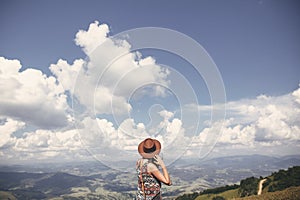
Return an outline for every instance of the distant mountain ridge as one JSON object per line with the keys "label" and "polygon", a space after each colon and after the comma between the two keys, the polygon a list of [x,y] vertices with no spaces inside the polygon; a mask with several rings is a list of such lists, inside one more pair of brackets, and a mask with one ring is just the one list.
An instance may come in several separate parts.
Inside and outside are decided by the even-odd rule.
{"label": "distant mountain ridge", "polygon": [[0,186],[1,190],[5,191],[9,191],[13,193],[16,198],[21,199],[43,199],[57,196],[71,192],[71,187],[81,187],[85,186],[89,184],[85,177],[81,177],[64,173],[38,173],[16,172],[0,172]]}
{"label": "distant mountain ridge", "polygon": [[[240,155],[236,156],[220,157],[213,158],[202,161],[201,164],[208,165],[214,164],[219,166],[221,168],[231,167],[242,168],[250,168],[248,167],[255,168],[264,167],[266,166],[278,168],[287,168],[291,166],[295,166],[300,165],[300,155],[291,155],[278,157],[255,154],[253,155]],[[193,159],[189,160],[185,160],[185,165],[199,165],[199,163],[196,159]],[[232,164],[236,164],[237,165],[232,165]]]}
{"label": "distant mountain ridge", "polygon": [[[0,165],[0,199],[13,199],[12,196],[18,199],[53,199],[57,200],[62,199],[81,199],[85,197],[103,199],[132,199],[135,193],[137,181],[136,174],[129,173],[125,173],[111,169],[98,162],[78,162],[74,163],[52,163],[39,165],[35,163],[31,165]],[[286,169],[294,165],[300,165],[300,156],[296,155],[281,157],[275,157],[256,155],[248,156],[236,156],[201,160],[193,159],[177,161],[168,167],[173,183],[172,187],[162,187],[164,200],[173,199],[183,194],[188,193],[199,192],[207,189],[236,184],[241,180],[252,176],[257,177],[270,175],[271,173],[280,169]],[[128,163],[129,166],[135,167],[135,163]]]}

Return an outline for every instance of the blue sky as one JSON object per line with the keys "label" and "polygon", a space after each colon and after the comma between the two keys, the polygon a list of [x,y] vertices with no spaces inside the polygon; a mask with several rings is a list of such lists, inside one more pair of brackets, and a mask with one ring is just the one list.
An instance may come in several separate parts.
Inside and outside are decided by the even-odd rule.
{"label": "blue sky", "polygon": [[[181,32],[194,40],[204,48],[216,65],[222,78],[226,92],[227,107],[224,134],[218,144],[215,153],[222,149],[230,154],[240,147],[246,154],[267,152],[275,154],[295,154],[299,148],[296,137],[299,133],[299,106],[298,101],[300,76],[300,24],[299,1],[282,1],[261,0],[257,1],[84,1],[17,1],[2,0],[0,8],[0,55],[3,59],[2,66],[15,66],[15,72],[19,75],[26,71],[17,83],[25,87],[20,93],[29,98],[29,82],[42,79],[49,91],[54,90],[55,95],[50,98],[49,104],[40,102],[43,96],[36,100],[42,107],[25,102],[18,104],[9,92],[5,91],[16,84],[8,81],[9,74],[3,77],[2,90],[8,93],[1,104],[0,116],[2,128],[6,130],[11,127],[10,131],[6,131],[6,139],[2,141],[2,154],[10,154],[4,160],[16,161],[17,156],[26,154],[28,159],[54,157],[62,152],[67,157],[67,152],[74,154],[73,149],[79,149],[76,155],[80,158],[84,157],[84,148],[79,148],[76,132],[71,122],[79,120],[85,125],[77,124],[77,130],[84,127],[79,134],[90,130],[91,134],[85,141],[94,155],[100,160],[105,157],[106,151],[91,150],[94,145],[89,143],[91,138],[102,140],[109,135],[125,130],[146,136],[149,132],[163,130],[174,136],[160,135],[167,145],[170,138],[186,141],[191,136],[187,133],[193,124],[192,116],[185,121],[180,118],[179,106],[173,98],[160,95],[151,98],[146,95],[126,102],[125,88],[118,95],[118,110],[128,106],[133,108],[130,114],[118,118],[105,110],[105,103],[96,106],[96,121],[103,134],[97,135],[97,131],[88,126],[93,126],[95,119],[89,118],[72,119],[72,106],[70,92],[72,73],[79,73],[79,68],[89,54],[83,49],[89,47],[84,37],[77,37],[78,31],[91,32],[90,26],[92,23],[99,32],[113,36],[121,32],[140,27],[161,27]],[[161,64],[169,66],[185,76],[190,82],[200,100],[200,105],[182,105],[186,113],[192,114],[193,109],[199,108],[203,117],[195,141],[187,150],[184,155],[195,155],[192,148],[206,145],[211,147],[214,143],[203,137],[215,128],[207,122],[210,115],[206,116],[209,109],[210,99],[205,83],[193,70],[182,67],[190,65],[185,61],[167,52],[141,50],[144,59],[149,56],[156,61],[150,73],[162,84],[168,85],[168,78]],[[114,153],[114,145],[122,143],[123,150],[130,150],[137,141],[124,142],[125,136],[109,136],[114,143],[110,144]],[[70,136],[74,144],[67,144],[67,149],[56,146],[51,146],[54,135],[63,147]],[[110,94],[109,86],[101,89],[100,94]],[[268,123],[284,124],[280,127],[266,127]],[[155,105],[160,101],[169,105],[161,108]],[[28,153],[28,148],[32,145],[39,150]],[[134,118],[143,118],[140,112],[149,112],[142,121]],[[58,69],[63,66],[66,73],[60,75]],[[54,116],[59,122],[47,123]],[[77,97],[82,102],[84,94],[80,93]],[[253,146],[252,151],[245,150],[247,145]],[[21,64],[9,63],[16,58]],[[56,109],[49,111],[48,107],[53,105]],[[279,143],[282,138],[287,139],[286,143]],[[285,127],[291,131],[280,132]],[[292,144],[290,150],[284,145]],[[85,101],[84,105],[88,107],[90,102]],[[155,73],[157,69],[162,70],[160,74]],[[112,118],[117,119],[121,122],[113,122]],[[53,93],[45,91],[45,96]],[[144,110],[138,106],[146,105]],[[51,76],[55,77],[55,81],[49,78]],[[27,112],[36,113],[29,116]],[[39,117],[42,111],[44,117]],[[77,60],[77,64],[72,63]]]}
{"label": "blue sky", "polygon": [[61,57],[71,62],[75,58],[84,56],[80,48],[74,45],[73,38],[78,29],[84,29],[92,22],[96,20],[110,25],[112,34],[134,28],[150,26],[170,28],[181,32],[191,37],[200,43],[213,58],[222,74],[227,90],[227,99],[236,99],[263,94],[277,95],[286,93],[298,87],[299,82],[300,66],[300,48],[299,44],[300,26],[299,2],[295,1],[180,1],[175,2],[165,1],[142,2],[136,1],[129,2],[117,1],[66,1],[62,3],[58,1],[1,1],[1,26],[0,51],[3,56],[20,59],[25,67],[39,68],[48,73],[49,64],[56,62]]}

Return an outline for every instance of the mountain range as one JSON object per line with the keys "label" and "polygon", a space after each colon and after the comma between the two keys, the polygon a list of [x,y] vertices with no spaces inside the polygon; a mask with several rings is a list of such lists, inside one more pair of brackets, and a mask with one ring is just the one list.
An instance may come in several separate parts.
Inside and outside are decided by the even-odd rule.
{"label": "mountain range", "polygon": [[[111,169],[98,162],[90,161],[92,162],[54,163],[50,163],[26,165],[0,165],[0,199],[53,199],[57,200],[62,199],[81,199],[85,198],[92,199],[134,199],[137,179],[136,174],[123,172]],[[238,156],[214,158],[205,160],[189,159],[177,161],[168,167],[173,185],[169,187],[164,185],[161,190],[165,199],[174,199],[179,196],[186,193],[200,192],[207,189],[228,185],[237,184],[243,179],[250,177],[265,177],[278,170],[300,165],[300,155],[293,155],[281,157],[275,157],[259,155],[248,155],[246,156]],[[135,163],[131,164],[134,168]]]}

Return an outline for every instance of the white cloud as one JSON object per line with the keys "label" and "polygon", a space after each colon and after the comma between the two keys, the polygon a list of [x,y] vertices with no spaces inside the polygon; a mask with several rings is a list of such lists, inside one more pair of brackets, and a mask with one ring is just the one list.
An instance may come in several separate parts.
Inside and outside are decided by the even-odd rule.
{"label": "white cloud", "polygon": [[14,144],[4,150],[5,154],[7,154],[4,159],[10,160],[14,162],[19,162],[20,160],[27,161],[33,160],[36,161],[46,161],[54,160],[58,161],[69,160],[84,159],[83,156],[87,156],[86,148],[84,150],[77,130],[55,131],[38,129],[34,131],[29,132],[25,132],[22,137],[14,137]]}
{"label": "white cloud", "polygon": [[[223,123],[223,128],[219,130],[221,131],[220,138],[218,132],[214,130],[216,125],[219,126],[218,121],[214,124],[208,124],[206,128],[203,129],[199,135],[194,137],[193,142],[190,148],[198,151],[204,148],[209,148],[205,151],[215,151],[222,152],[223,149],[234,154],[238,149],[253,153],[258,149],[261,151],[269,152],[268,149],[276,148],[272,153],[281,153],[280,151],[286,152],[285,146],[289,145],[293,146],[297,146],[300,136],[300,122],[299,118],[300,114],[300,107],[297,101],[297,92],[300,90],[298,89],[289,94],[276,97],[261,95],[254,99],[244,99],[237,101],[228,102],[226,108],[227,119]],[[200,110],[203,112],[209,112],[210,110],[208,106],[200,106]],[[214,142],[207,142],[210,140],[215,140],[216,144],[213,150]],[[194,152],[194,156],[200,153]],[[210,147],[205,146],[210,145]]]}
{"label": "white cloud", "polygon": [[77,77],[80,70],[83,66],[85,62],[84,60],[80,59],[74,61],[72,65],[70,65],[65,61],[61,59],[59,60],[58,60],[57,64],[51,64],[49,68],[53,74],[57,77],[57,80],[61,83],[64,88],[64,90],[67,90],[72,92],[74,88],[73,88],[76,82]]}
{"label": "white cloud", "polygon": [[[165,95],[163,87],[158,87],[157,84],[165,87],[170,84],[167,79],[169,71],[156,64],[154,59],[151,57],[142,58],[141,52],[131,52],[131,46],[126,40],[114,39],[108,37],[109,29],[106,24],[100,24],[96,21],[90,25],[87,31],[81,30],[77,33],[75,41],[77,45],[81,46],[88,56],[88,58],[84,64],[83,68],[80,70],[76,79],[74,94],[81,104],[90,110],[98,114],[127,114],[131,111],[131,106],[128,102],[128,100],[135,90],[150,84],[154,95]],[[56,75],[60,74],[68,80],[75,79],[72,77],[65,77],[70,75],[68,67],[64,65],[66,67],[58,67],[52,66],[52,70]],[[57,65],[65,64],[60,62]],[[74,64],[69,68],[74,68]],[[68,85],[66,82],[62,85]],[[79,65],[83,65],[80,61]],[[152,84],[156,84],[154,87]]]}
{"label": "white cloud", "polygon": [[54,77],[48,77],[38,70],[32,69],[27,69],[21,72],[20,73],[21,66],[20,62],[16,60],[10,60],[0,57],[0,91],[1,95],[0,104],[0,115],[6,117],[14,118],[42,128],[55,128],[65,126],[68,122],[68,117],[66,113],[68,106],[66,99],[68,97],[64,94],[64,90]]}
{"label": "white cloud", "polygon": [[261,113],[256,123],[257,124],[257,128],[261,130],[262,133],[259,139],[263,139],[272,141],[273,140],[277,140],[279,141],[287,139],[295,139],[299,138],[300,134],[300,132],[295,132],[292,130],[295,126],[289,122],[289,114],[292,114],[293,111],[290,110],[290,113],[285,113],[285,112],[284,108],[281,108],[275,105],[270,104],[272,105],[268,105],[263,108],[261,108]]}
{"label": "white cloud", "polygon": [[[131,45],[125,40],[109,38],[109,26],[96,21],[89,26],[88,30],[81,30],[76,34],[75,43],[81,47],[88,57],[87,59],[77,59],[71,64],[61,59],[55,64],[50,65],[50,70],[55,77],[47,76],[37,69],[28,69],[21,71],[21,63],[17,60],[10,60],[0,57],[0,153],[2,161],[6,159],[15,160],[20,158],[24,160],[37,159],[43,160],[52,159],[84,159],[87,155],[87,150],[100,160],[115,161],[119,159],[126,159],[137,155],[137,146],[144,138],[151,137],[160,140],[163,146],[164,158],[169,162],[183,155],[186,150],[185,156],[203,156],[211,151],[232,153],[242,149],[248,152],[263,151],[274,148],[277,153],[287,145],[297,146],[300,136],[300,88],[289,94],[277,97],[273,97],[262,95],[254,99],[244,99],[227,103],[227,120],[214,122],[210,121],[212,106],[190,105],[184,105],[184,109],[189,109],[183,119],[179,118],[176,113],[165,110],[154,111],[151,126],[135,122],[128,113],[133,109],[128,100],[139,89],[139,95],[146,95],[150,98],[156,96],[164,97],[166,94],[163,88],[170,86],[169,71],[156,63],[153,57],[143,57],[140,52],[131,52]],[[72,97],[81,107],[76,112],[76,128],[69,126],[72,118],[69,114],[71,103],[67,100]],[[195,124],[189,123],[195,121],[192,116],[198,116],[191,112],[200,112],[202,121],[207,120],[206,123],[200,124],[203,128],[198,136],[188,132],[195,129]],[[105,113],[111,116],[124,115],[119,125],[105,118]],[[215,105],[214,109],[221,110],[224,105]]]}
{"label": "white cloud", "polygon": [[[187,143],[186,138],[184,138],[184,130],[182,127],[182,122],[178,119],[173,119],[165,120],[158,125],[157,129],[163,129],[158,135],[152,135],[143,123],[137,123],[132,119],[125,119],[116,129],[112,123],[105,119],[93,119],[88,117],[83,120],[79,131],[81,140],[83,141],[84,146],[88,148],[95,157],[106,162],[113,162],[122,159],[127,159],[129,160],[136,157],[132,155],[137,155],[137,146],[144,139],[149,137],[158,139],[161,143],[166,156],[169,160],[183,154]],[[167,111],[163,113],[168,113]]]}
{"label": "white cloud", "polygon": [[159,112],[160,116],[162,116],[164,120],[165,121],[170,119],[174,117],[174,113],[171,112],[166,110],[163,110]]}
{"label": "white cloud", "polygon": [[221,136],[218,141],[219,143],[228,144],[232,145],[233,144],[243,145],[254,148],[254,144],[255,136],[256,131],[254,126],[252,125],[248,125],[244,126],[239,124],[232,127],[226,127],[222,129],[222,133]]}
{"label": "white cloud", "polygon": [[299,88],[292,93],[293,97],[294,97],[296,102],[300,104],[300,86],[299,84]]}
{"label": "white cloud", "polygon": [[95,97],[95,110],[101,114],[105,113],[108,114],[114,114],[118,115],[120,114],[129,113],[132,108],[130,104],[128,103],[126,98],[122,96],[117,96],[112,93],[113,91],[110,90],[106,87],[100,86],[95,89],[94,99]]}
{"label": "white cloud", "polygon": [[[154,135],[149,132],[152,127],[147,127],[142,123],[135,123],[133,119],[129,118],[123,121],[118,127],[114,127],[113,123],[105,119],[94,118],[87,117],[83,119],[81,124],[76,129],[65,131],[38,130],[30,132],[24,134],[22,138],[17,138],[11,135],[15,130],[22,128],[24,124],[13,121],[3,123],[3,128],[6,127],[8,132],[6,139],[1,140],[2,144],[7,146],[6,153],[9,146],[12,153],[9,155],[23,155],[23,158],[31,159],[34,156],[38,156],[40,160],[57,157],[61,157],[68,159],[79,157],[83,155],[83,149],[87,148],[95,157],[109,164],[120,159],[128,159],[137,154],[137,146],[139,142],[148,137],[155,138],[162,142],[164,158],[169,165],[176,157],[186,156],[199,157],[204,156],[211,152],[217,153],[220,155],[236,154],[239,152],[253,153],[258,151],[262,152],[283,153],[290,152],[283,146],[290,145],[296,145],[298,143],[300,134],[298,117],[299,115],[299,105],[290,103],[295,101],[291,94],[279,97],[268,97],[237,101],[228,103],[228,113],[229,117],[222,125],[218,122],[211,124],[204,128],[198,136],[189,137],[182,126],[184,122],[177,118],[174,118],[174,113],[164,110],[158,112],[162,118],[156,129],[162,131],[158,134]],[[220,138],[215,132],[222,126]]]}
{"label": "white cloud", "polygon": [[87,54],[91,53],[93,50],[106,40],[109,32],[109,28],[107,24],[100,24],[100,26],[98,21],[95,21],[95,22],[89,25],[88,31],[82,30],[79,31],[76,35],[75,41],[77,45],[78,45],[83,48],[83,51]]}
{"label": "white cloud", "polygon": [[[140,52],[131,52],[131,45],[125,40],[118,40],[109,38],[109,27],[96,21],[90,25],[87,31],[81,29],[76,35],[75,42],[87,54],[88,60],[78,59],[71,64],[61,59],[55,64],[51,64],[49,68],[55,77],[45,75],[41,71],[34,69],[27,69],[20,71],[22,67],[18,60],[10,60],[0,57],[0,90],[1,94],[0,105],[0,116],[7,121],[2,127],[6,127],[15,125],[17,129],[25,129],[17,137],[13,136],[13,131],[4,134],[1,142],[2,146],[7,146],[5,151],[10,159],[21,154],[23,159],[31,159],[34,155],[43,159],[63,154],[66,158],[68,152],[80,151],[84,148],[102,149],[107,147],[125,150],[133,150],[142,139],[149,136],[144,124],[137,124],[131,119],[124,120],[118,128],[114,128],[113,124],[107,120],[84,115],[84,113],[105,114],[115,114],[119,115],[129,113],[132,108],[128,101],[133,92],[141,87],[147,87],[147,92],[153,92],[153,96],[158,95],[165,95],[160,83],[164,87],[171,83],[167,80],[169,71],[156,64],[156,60],[151,57],[143,58]],[[77,116],[78,128],[66,130],[72,118],[69,114],[71,103],[67,101],[69,93],[76,102],[82,105],[79,115],[83,114],[83,118]],[[168,124],[168,132],[178,131],[181,125],[178,121],[174,120]],[[27,126],[36,127],[36,130],[28,131]],[[17,123],[23,124],[18,128]],[[82,141],[84,146],[79,147]],[[135,138],[130,136],[129,131]],[[10,122],[10,118],[15,119]]]}
{"label": "white cloud", "polygon": [[69,150],[81,148],[82,146],[79,135],[77,130],[57,131],[44,130],[38,129],[38,130],[31,132],[26,132],[22,138],[18,138],[15,144],[15,150],[20,151],[54,151]]}
{"label": "white cloud", "polygon": [[13,134],[14,133],[18,130],[23,128],[25,124],[24,122],[20,122],[9,118],[5,120],[3,124],[0,125],[0,131],[1,135],[0,140],[0,149],[2,148],[6,148],[11,145],[12,145],[15,143],[17,139]]}

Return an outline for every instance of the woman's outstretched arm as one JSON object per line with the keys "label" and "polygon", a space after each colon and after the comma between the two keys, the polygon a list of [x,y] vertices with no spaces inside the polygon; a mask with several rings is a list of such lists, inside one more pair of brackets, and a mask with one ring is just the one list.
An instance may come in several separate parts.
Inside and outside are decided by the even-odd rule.
{"label": "woman's outstretched arm", "polygon": [[[149,169],[149,170],[153,176],[154,176],[160,181],[167,185],[171,185],[171,181],[169,175],[169,174],[165,165],[162,159],[157,155],[156,155],[154,159],[155,159],[155,165],[151,163],[151,164],[148,165]],[[160,172],[156,165],[160,165],[158,166],[161,166],[162,170],[163,173]]]}

